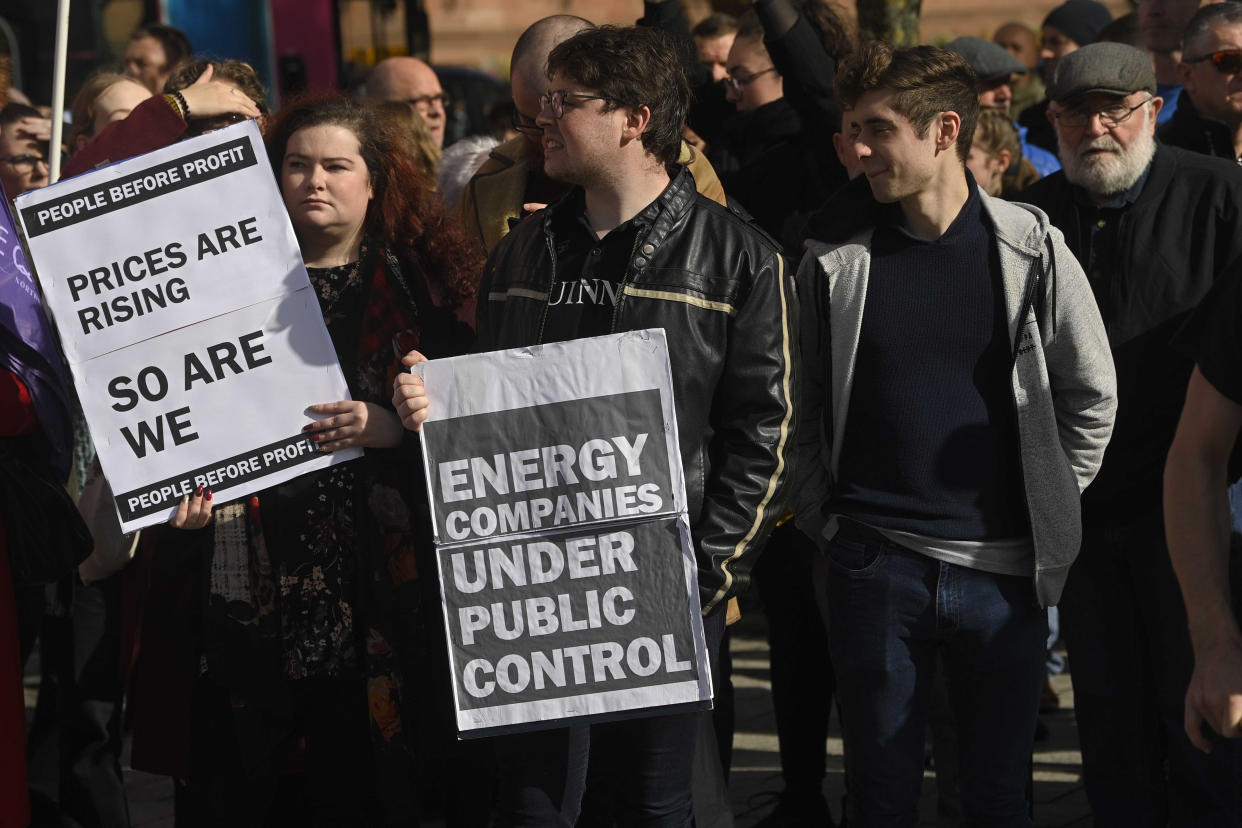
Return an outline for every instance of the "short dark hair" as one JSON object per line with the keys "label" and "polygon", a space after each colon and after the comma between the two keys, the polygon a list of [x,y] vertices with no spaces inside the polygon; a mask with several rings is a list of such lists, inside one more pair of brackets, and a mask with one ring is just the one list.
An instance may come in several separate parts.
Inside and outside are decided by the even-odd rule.
{"label": "short dark hair", "polygon": [[11,102],[0,108],[0,130],[28,117],[41,118],[44,117],[39,110],[31,106],[17,102]]}
{"label": "short dark hair", "polygon": [[893,93],[891,108],[910,121],[919,137],[924,138],[931,123],[941,112],[952,111],[960,117],[961,125],[956,144],[957,155],[964,161],[969,152],[979,112],[977,76],[964,58],[954,52],[934,46],[918,46],[897,50],[883,41],[872,41],[862,46],[853,59],[845,63],[836,79],[836,94],[844,108],[851,109],[865,93],[876,90],[887,90]]}
{"label": "short dark hair", "polygon": [[1184,51],[1191,51],[1189,47],[1194,42],[1207,35],[1214,25],[1233,25],[1242,24],[1242,3],[1232,2],[1221,2],[1200,7],[1190,18],[1187,23],[1183,34],[1182,45]]}
{"label": "short dark hair", "polygon": [[605,109],[649,107],[652,118],[640,139],[646,151],[668,164],[675,163],[680,154],[683,127],[690,99],[690,91],[678,44],[670,33],[651,27],[627,27],[603,26],[581,32],[557,46],[549,55],[547,75],[561,74],[606,97]]}
{"label": "short dark hair", "polygon": [[154,38],[160,42],[164,52],[167,63],[165,69],[171,70],[189,60],[194,51],[187,36],[180,30],[172,26],[160,23],[150,23],[139,28],[130,35],[131,42],[146,37]]}
{"label": "short dark hair", "polygon": [[732,15],[721,12],[717,12],[708,16],[695,25],[691,31],[692,37],[707,39],[713,39],[737,33],[739,27],[737,18]]}

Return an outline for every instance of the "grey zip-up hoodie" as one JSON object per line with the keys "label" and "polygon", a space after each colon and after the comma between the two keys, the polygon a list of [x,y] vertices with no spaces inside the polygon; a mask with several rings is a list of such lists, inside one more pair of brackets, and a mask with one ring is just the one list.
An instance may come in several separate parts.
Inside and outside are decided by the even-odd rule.
{"label": "grey zip-up hoodie", "polygon": [[[1018,425],[1021,468],[1035,552],[1033,577],[1036,600],[1043,606],[1056,605],[1081,542],[1080,493],[1097,474],[1111,433],[1116,409],[1116,379],[1107,337],[1089,282],[1058,231],[1039,208],[992,198],[981,192],[984,215],[998,249],[1013,357],[1011,385]],[[794,509],[799,527],[822,544],[836,534],[836,517],[824,514],[840,455],[867,289],[873,224],[869,223],[834,241],[809,241],[797,277],[802,314],[801,331],[803,391]]]}

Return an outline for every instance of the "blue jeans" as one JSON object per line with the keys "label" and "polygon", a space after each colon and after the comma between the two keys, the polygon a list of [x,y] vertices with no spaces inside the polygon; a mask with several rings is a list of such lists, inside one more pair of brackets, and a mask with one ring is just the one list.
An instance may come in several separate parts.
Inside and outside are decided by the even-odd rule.
{"label": "blue jeans", "polygon": [[924,736],[937,655],[941,655],[958,734],[961,801],[967,825],[1032,826],[1025,791],[1045,664],[1046,613],[1035,604],[1031,578],[997,575],[937,561],[888,541],[864,527],[843,521],[848,526],[830,543],[819,567],[845,743],[850,828],[916,825],[923,770]]}
{"label": "blue jeans", "polygon": [[[498,825],[504,828],[581,828],[602,824],[651,828],[688,828],[692,820],[692,778],[698,728],[705,718],[698,711],[596,724],[496,737],[494,741],[500,773]],[[725,611],[721,608],[703,621],[710,663],[714,663],[724,634]]]}

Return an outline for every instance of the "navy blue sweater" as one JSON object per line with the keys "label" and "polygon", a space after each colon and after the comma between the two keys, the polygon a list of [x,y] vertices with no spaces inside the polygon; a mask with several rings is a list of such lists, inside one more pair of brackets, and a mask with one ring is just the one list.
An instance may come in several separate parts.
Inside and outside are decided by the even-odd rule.
{"label": "navy blue sweater", "polygon": [[1019,537],[1030,533],[1022,490],[1011,380],[1012,360],[997,253],[973,180],[969,200],[948,230],[936,241],[919,240],[902,229],[897,204],[885,209],[874,234],[863,318],[832,510],[871,524],[943,539],[976,540]]}

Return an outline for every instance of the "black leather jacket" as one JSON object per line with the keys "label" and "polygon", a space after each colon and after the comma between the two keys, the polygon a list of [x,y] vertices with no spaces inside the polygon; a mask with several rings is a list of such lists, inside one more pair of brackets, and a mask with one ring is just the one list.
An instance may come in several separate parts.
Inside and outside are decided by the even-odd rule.
{"label": "black leather jacket", "polygon": [[[668,337],[690,522],[695,545],[704,615],[746,588],[753,560],[783,512],[791,475],[798,356],[796,340],[797,322],[793,280],[775,243],[740,214],[698,195],[690,171],[679,167],[666,191],[637,217],[645,225],[635,245],[612,318],[612,332],[664,327]],[[488,260],[480,290],[478,329],[480,350],[504,349],[541,343],[550,284],[578,274],[558,274],[551,214],[574,202],[568,197],[524,221],[499,243]]]}

